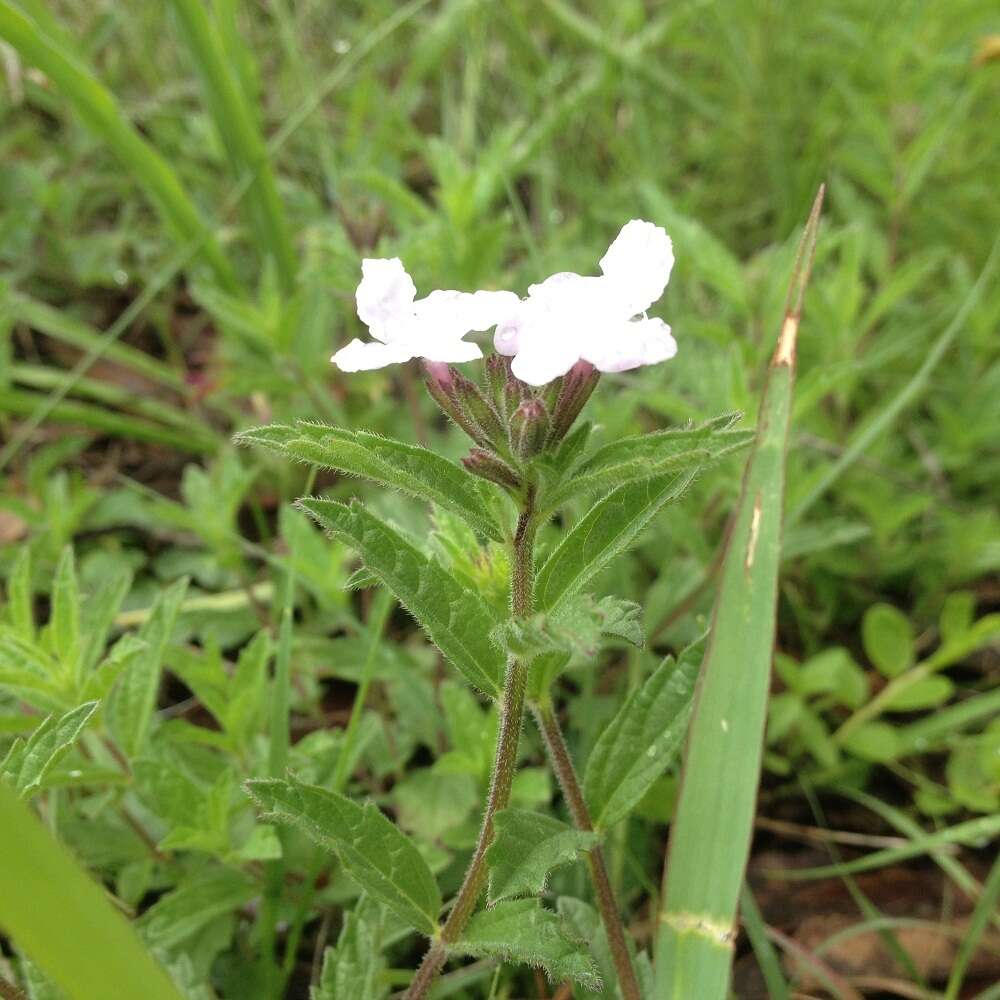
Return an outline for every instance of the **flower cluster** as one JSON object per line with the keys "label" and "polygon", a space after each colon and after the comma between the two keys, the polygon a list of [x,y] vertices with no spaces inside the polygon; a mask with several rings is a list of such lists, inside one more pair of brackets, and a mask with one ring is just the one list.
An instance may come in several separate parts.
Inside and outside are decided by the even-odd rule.
{"label": "flower cluster", "polygon": [[497,353],[511,358],[511,372],[520,381],[538,388],[566,375],[580,361],[602,372],[620,372],[670,359],[678,348],[668,325],[658,318],[647,318],[646,311],[662,295],[670,276],[674,258],[670,239],[662,228],[640,220],[631,220],[622,229],[600,261],[600,277],[561,272],[529,287],[526,299],[508,291],[435,291],[417,301],[415,285],[399,259],[364,259],[357,297],[358,314],[374,339],[367,343],[356,339],[333,356],[332,361],[345,371],[369,370],[419,357],[430,363],[455,363],[483,357],[479,346],[464,339],[469,333],[495,329],[494,344]]}

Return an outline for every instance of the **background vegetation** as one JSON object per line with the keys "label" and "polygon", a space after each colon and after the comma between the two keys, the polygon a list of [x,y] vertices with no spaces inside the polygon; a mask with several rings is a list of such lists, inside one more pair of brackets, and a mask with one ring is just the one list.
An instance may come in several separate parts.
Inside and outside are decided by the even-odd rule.
{"label": "background vegetation", "polygon": [[[287,505],[308,489],[365,500],[404,528],[422,524],[419,505],[231,445],[231,433],[264,422],[309,418],[380,431],[459,455],[463,445],[424,400],[412,369],[343,377],[325,359],[359,331],[352,298],[362,255],[402,256],[420,288],[517,288],[556,270],[590,271],[624,220],[648,217],[673,235],[678,263],[661,309],[681,347],[672,363],[604,380],[590,408],[604,439],[739,410],[750,428],[800,225],[820,180],[828,182],[826,214],[800,343],[768,752],[735,985],[738,995],[997,996],[999,875],[989,850],[1000,828],[1000,691],[997,687],[1000,450],[998,45],[996,8],[985,0],[870,2],[438,2],[79,4],[0,0],[5,83],[0,111],[0,566],[6,598],[0,635],[0,756],[7,779],[105,884],[190,997],[346,996],[321,969],[325,945],[338,945],[328,968],[348,968],[361,929],[382,942],[373,996],[404,985],[421,945],[380,916],[355,915],[356,886],[306,842],[262,824],[240,785],[285,759],[301,777],[372,797],[425,845],[447,895],[474,838],[492,738],[490,712],[457,684],[404,613],[365,589],[345,589],[357,564]],[[643,604],[649,648],[580,663],[567,677],[565,727],[581,761],[623,699],[663,657],[700,635],[713,596],[720,541],[739,488],[740,459],[727,459],[704,474],[615,571],[614,590]],[[613,875],[637,941],[648,944],[676,779],[667,774],[607,846]],[[444,979],[453,996],[552,996],[558,989],[518,967],[485,963]],[[484,590],[502,585],[494,563],[471,560],[461,527],[442,514],[426,544]],[[563,816],[535,735],[526,731],[516,803]],[[270,728],[274,664],[291,667],[291,746]],[[36,1000],[57,994],[7,941],[2,975]],[[578,865],[559,872],[549,891],[587,895]],[[282,970],[260,958],[277,940]],[[586,937],[594,914],[575,914]]]}

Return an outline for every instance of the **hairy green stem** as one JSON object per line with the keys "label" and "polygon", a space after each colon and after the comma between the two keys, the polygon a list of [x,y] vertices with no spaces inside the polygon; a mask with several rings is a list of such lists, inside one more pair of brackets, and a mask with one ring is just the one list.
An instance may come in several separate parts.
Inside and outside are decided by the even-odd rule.
{"label": "hairy green stem", "polygon": [[[515,770],[519,738],[523,720],[527,672],[527,664],[515,657],[509,657],[507,665],[501,701],[501,714],[491,783],[478,840],[462,884],[440,933],[432,942],[405,995],[405,1000],[423,1000],[446,960],[449,947],[459,939],[476,907],[486,881],[488,872],[485,855],[493,840],[495,814],[508,805]],[[537,529],[534,505],[535,490],[532,486],[526,495],[512,543],[511,594],[512,613],[516,618],[529,615],[532,607],[534,537]]]}
{"label": "hairy green stem", "polygon": [[[597,844],[588,853],[588,865],[595,890],[598,904],[624,1000],[641,1000],[641,994],[626,942],[625,932],[609,877],[601,845]],[[532,709],[575,827],[585,831],[593,831],[592,821],[560,725],[550,705],[533,705]]]}

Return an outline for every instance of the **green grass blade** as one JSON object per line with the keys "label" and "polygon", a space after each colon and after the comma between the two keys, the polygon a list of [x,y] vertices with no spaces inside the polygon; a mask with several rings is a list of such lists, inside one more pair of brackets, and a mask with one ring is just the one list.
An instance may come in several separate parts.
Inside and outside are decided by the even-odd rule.
{"label": "green grass blade", "polygon": [[767,933],[767,928],[755,899],[748,885],[744,885],[741,896],[740,909],[743,924],[766,984],[770,1000],[789,1000],[791,994],[781,966],[779,958]]}
{"label": "green grass blade", "polygon": [[21,950],[73,1000],[104,1000],[108,997],[142,997],[146,1000],[182,1000],[165,972],[143,948],[136,933],[106,899],[102,889],[85,874],[62,845],[55,841],[30,810],[5,783],[0,782],[0,925]]}
{"label": "green grass blade", "polygon": [[144,140],[122,111],[115,98],[72,53],[9,0],[0,0],[0,36],[21,53],[24,59],[42,71],[91,130],[101,138],[143,187],[170,229],[181,242],[196,242],[220,285],[234,292],[238,290],[238,283],[228,260],[168,162]]}
{"label": "green grass blade", "polygon": [[46,406],[47,397],[25,390],[0,388],[0,411],[16,416],[32,416],[41,405],[46,407],[46,418],[52,422],[77,425],[115,436],[167,445],[184,452],[197,454],[214,452],[218,446],[218,440],[194,425],[186,431],[175,427],[169,427],[135,416],[109,410],[102,404],[92,404],[77,400],[64,400],[52,406]]}
{"label": "green grass blade", "polygon": [[757,439],[748,464],[724,562],[709,643],[700,677],[676,816],[672,828],[656,951],[656,1000],[720,1000],[727,994],[736,916],[752,832],[774,641],[787,438],[791,408],[797,332],[817,234],[823,193],[820,189],[800,245],[779,340],[769,371],[758,423]]}
{"label": "green grass blade", "polygon": [[[233,31],[222,32],[210,16],[208,8],[199,0],[172,0],[172,6],[203,83],[205,99],[237,177],[247,173],[253,177],[246,202],[259,249],[263,254],[273,256],[282,286],[286,294],[294,289],[298,268],[297,260],[267,147],[237,68],[241,62],[245,64],[248,54]],[[230,51],[230,46],[240,45],[238,51]]]}
{"label": "green grass blade", "polygon": [[985,815],[932,833],[914,837],[907,845],[875,851],[865,856],[843,863],[806,868],[768,870],[769,877],[790,881],[814,880],[876,870],[927,854],[933,855],[942,848],[957,844],[972,847],[983,846],[1000,836],[1000,815]]}
{"label": "green grass blade", "polygon": [[23,294],[11,292],[3,300],[13,318],[54,339],[85,352],[96,351],[107,360],[122,366],[156,383],[181,392],[187,392],[183,377],[167,364],[142,351],[127,345],[113,342],[103,344],[104,334],[71,314]]}

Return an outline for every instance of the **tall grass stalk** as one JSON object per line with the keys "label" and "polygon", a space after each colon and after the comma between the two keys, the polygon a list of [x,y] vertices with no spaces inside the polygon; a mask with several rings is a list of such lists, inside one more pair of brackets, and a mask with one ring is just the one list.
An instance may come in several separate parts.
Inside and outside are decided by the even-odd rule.
{"label": "tall grass stalk", "polygon": [[0,0],[0,36],[18,51],[26,61],[41,70],[90,129],[101,138],[146,191],[170,230],[183,242],[195,241],[220,286],[232,292],[238,291],[239,285],[231,265],[211,231],[203,222],[201,213],[187,194],[172,167],[140,134],[127,118],[112,94],[60,40],[46,33],[43,26],[26,15],[10,0]]}
{"label": "tall grass stalk", "polygon": [[771,362],[759,415],[756,442],[744,478],[742,493],[727,546],[708,648],[700,677],[676,816],[672,826],[656,946],[656,1000],[721,1000],[727,993],[735,934],[735,924],[753,825],[774,642],[787,440],[794,382],[797,334],[817,237],[824,189],[816,197],[798,252],[777,347]]}
{"label": "tall grass stalk", "polygon": [[263,257],[273,257],[283,290],[287,295],[294,289],[298,267],[296,257],[268,149],[237,67],[250,56],[234,31],[222,32],[210,17],[208,8],[197,0],[172,0],[172,6],[203,83],[206,102],[237,179],[246,171],[253,179],[245,202],[259,250]]}

